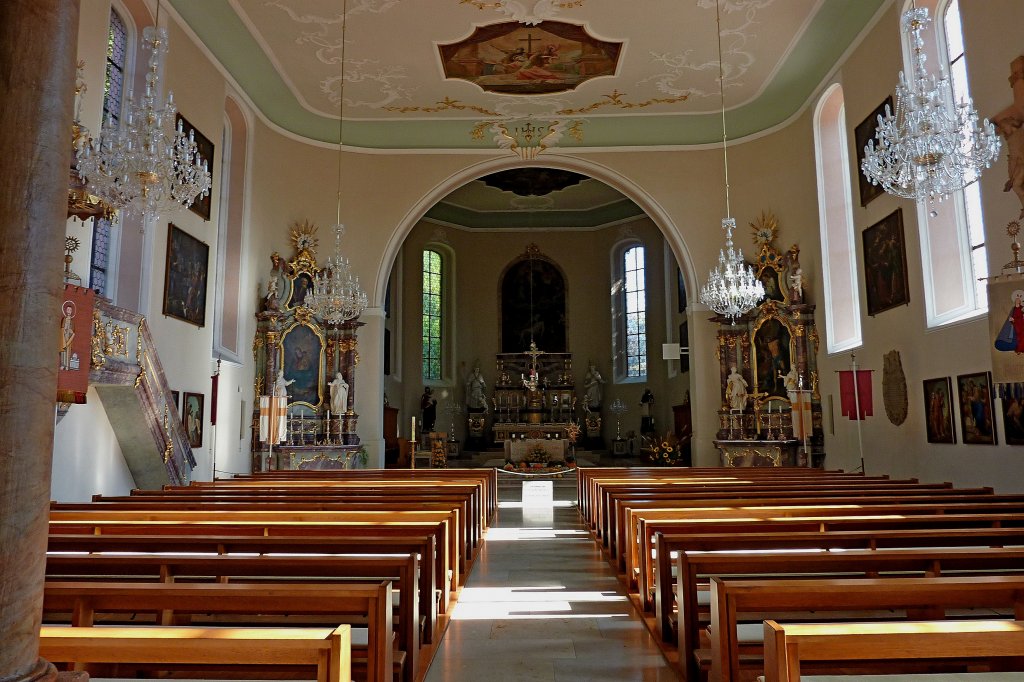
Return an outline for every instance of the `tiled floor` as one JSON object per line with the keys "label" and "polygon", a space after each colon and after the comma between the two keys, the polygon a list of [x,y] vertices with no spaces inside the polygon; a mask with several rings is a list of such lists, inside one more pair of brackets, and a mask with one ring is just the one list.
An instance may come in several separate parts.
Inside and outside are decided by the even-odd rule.
{"label": "tiled floor", "polygon": [[605,680],[668,681],[677,679],[629,602],[617,578],[582,525],[575,504],[575,487],[556,487],[556,507],[552,510],[521,509],[519,487],[503,485],[499,491],[502,505],[453,614],[451,622],[426,677],[427,682],[463,682]]}

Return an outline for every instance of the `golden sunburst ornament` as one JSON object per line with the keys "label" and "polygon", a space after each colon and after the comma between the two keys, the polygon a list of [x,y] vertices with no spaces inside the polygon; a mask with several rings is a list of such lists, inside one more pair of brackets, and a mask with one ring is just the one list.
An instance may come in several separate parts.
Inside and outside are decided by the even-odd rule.
{"label": "golden sunburst ornament", "polygon": [[297,252],[304,252],[302,251],[314,252],[319,243],[316,234],[318,227],[307,220],[300,223],[296,222],[291,232],[291,239]]}
{"label": "golden sunburst ornament", "polygon": [[753,239],[756,244],[763,245],[768,245],[776,238],[778,231],[778,220],[773,214],[763,211],[756,221],[750,223],[753,233]]}

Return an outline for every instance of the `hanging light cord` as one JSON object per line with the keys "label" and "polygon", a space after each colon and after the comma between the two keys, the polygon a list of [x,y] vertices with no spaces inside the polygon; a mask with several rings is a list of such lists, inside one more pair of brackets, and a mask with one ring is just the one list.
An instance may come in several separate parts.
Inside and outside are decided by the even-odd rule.
{"label": "hanging light cord", "polygon": [[528,322],[531,336],[531,347],[534,343],[534,326],[533,287],[533,256],[530,254],[529,261],[529,289],[530,317]]}
{"label": "hanging light cord", "polygon": [[343,115],[344,107],[345,75],[345,62],[347,19],[347,0],[343,0],[341,43],[341,79],[339,85],[339,130],[338,153],[338,167],[337,171],[338,179],[336,225],[341,225],[342,181],[342,167],[343,131],[344,119]]}
{"label": "hanging light cord", "polygon": [[724,92],[724,68],[723,64],[720,13],[720,2],[716,0],[716,21],[720,79],[719,77],[721,110],[724,165],[725,193],[726,205],[726,216],[731,217],[729,187],[728,155],[727,146],[726,121],[726,114]]}

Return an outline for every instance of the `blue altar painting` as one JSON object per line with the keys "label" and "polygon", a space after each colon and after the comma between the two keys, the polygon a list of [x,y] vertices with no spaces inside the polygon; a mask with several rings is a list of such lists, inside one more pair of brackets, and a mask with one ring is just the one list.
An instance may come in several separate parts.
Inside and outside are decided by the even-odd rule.
{"label": "blue altar painting", "polygon": [[294,382],[287,387],[291,397],[290,404],[303,403],[315,408],[320,405],[323,393],[322,386],[324,355],[323,339],[317,331],[307,324],[297,324],[284,333],[282,340],[282,366],[285,378]]}

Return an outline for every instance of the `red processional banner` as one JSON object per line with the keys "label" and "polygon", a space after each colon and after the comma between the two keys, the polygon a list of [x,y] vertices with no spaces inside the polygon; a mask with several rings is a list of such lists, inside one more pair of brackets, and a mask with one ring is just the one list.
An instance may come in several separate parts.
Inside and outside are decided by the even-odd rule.
{"label": "red processional banner", "polygon": [[60,346],[57,397],[58,402],[85,404],[89,382],[92,323],[95,294],[93,290],[69,284],[65,284],[59,316],[58,330],[60,341]]}

